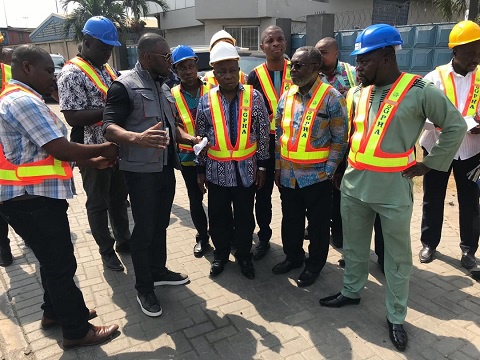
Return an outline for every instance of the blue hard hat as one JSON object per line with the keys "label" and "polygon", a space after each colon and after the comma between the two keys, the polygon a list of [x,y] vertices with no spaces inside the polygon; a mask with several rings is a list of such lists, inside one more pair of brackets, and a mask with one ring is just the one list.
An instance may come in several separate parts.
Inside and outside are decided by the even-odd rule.
{"label": "blue hard hat", "polygon": [[366,28],[357,36],[355,44],[355,50],[351,54],[352,56],[364,54],[372,51],[378,49],[383,48],[389,46],[395,46],[404,44],[400,34],[396,28],[390,25],[384,24],[375,24]]}
{"label": "blue hard hat", "polygon": [[105,17],[101,16],[94,16],[87,20],[82,31],[83,34],[89,35],[99,40],[108,45],[115,46],[121,46],[121,44],[118,40],[117,30],[115,26],[112,21]]}
{"label": "blue hard hat", "polygon": [[173,50],[172,54],[172,58],[173,64],[174,65],[182,61],[189,59],[193,59],[198,62],[198,57],[195,53],[191,47],[184,45],[179,45]]}

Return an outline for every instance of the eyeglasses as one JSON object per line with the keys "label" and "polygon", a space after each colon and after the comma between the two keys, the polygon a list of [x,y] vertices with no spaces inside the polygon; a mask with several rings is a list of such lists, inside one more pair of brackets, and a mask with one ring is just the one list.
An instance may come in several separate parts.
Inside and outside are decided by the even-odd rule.
{"label": "eyeglasses", "polygon": [[151,54],[162,56],[166,62],[169,62],[172,56],[172,53],[163,54],[152,52],[148,52]]}
{"label": "eyeglasses", "polygon": [[292,62],[291,65],[291,69],[295,69],[299,70],[308,65],[318,64],[316,63],[304,63],[296,62]]}

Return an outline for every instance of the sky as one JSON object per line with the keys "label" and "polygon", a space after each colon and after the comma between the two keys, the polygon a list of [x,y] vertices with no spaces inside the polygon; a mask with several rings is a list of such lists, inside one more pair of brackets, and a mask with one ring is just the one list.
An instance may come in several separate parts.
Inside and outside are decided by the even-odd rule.
{"label": "sky", "polygon": [[64,14],[64,12],[61,4],[61,0],[0,0],[0,27],[5,27],[6,25],[14,27],[22,27],[35,28],[39,25],[52,13],[57,13],[57,4],[58,6],[58,14]]}

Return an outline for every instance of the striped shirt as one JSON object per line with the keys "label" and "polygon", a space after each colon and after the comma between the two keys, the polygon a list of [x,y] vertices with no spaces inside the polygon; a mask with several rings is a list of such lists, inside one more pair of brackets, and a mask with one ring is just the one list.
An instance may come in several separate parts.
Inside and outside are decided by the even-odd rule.
{"label": "striped shirt", "polygon": [[[208,181],[220,186],[231,187],[242,185],[248,187],[254,183],[258,164],[257,161],[265,160],[269,158],[268,148],[269,142],[269,116],[262,96],[257,90],[253,90],[252,113],[250,140],[252,143],[257,141],[257,148],[256,155],[241,161],[218,161],[210,159],[205,154],[197,158],[196,162],[199,166],[196,172],[205,173]],[[196,125],[196,134],[202,137],[207,137],[211,146],[215,146],[215,137],[208,95],[208,93],[201,97],[197,110]],[[230,137],[230,128],[237,128],[239,104],[239,99],[238,94],[231,103],[220,93],[220,97],[223,108],[225,112],[225,117],[227,132]],[[239,91],[243,91],[243,85],[239,84]],[[219,87],[215,87],[213,91],[219,91]],[[235,121],[234,126],[230,126],[232,121]]]}
{"label": "striped shirt", "polygon": [[[453,72],[453,77],[455,86],[457,101],[459,109],[463,109],[470,89],[470,85],[472,80],[472,76],[475,76],[475,72],[470,72],[463,76],[455,72],[450,62],[450,71]],[[480,153],[480,134],[473,134],[467,132],[461,145],[454,158],[462,160],[468,159]],[[425,130],[420,139],[420,145],[430,153],[432,149],[439,139],[440,131],[431,126]],[[444,91],[443,83],[437,70],[434,70],[425,76],[425,80],[430,80],[437,87]],[[480,115],[480,114],[477,110],[477,119]]]}
{"label": "striped shirt", "polygon": [[[283,133],[281,125],[284,110],[286,93],[283,94],[279,101],[275,118],[276,122],[276,148],[275,152],[276,160],[276,169],[281,169],[280,181],[281,185],[290,188],[295,188],[297,183],[300,188],[309,186],[327,179],[327,173],[333,174],[343,157],[347,149],[348,124],[345,99],[336,89],[330,89],[320,106],[312,125],[311,134],[311,146],[314,148],[321,148],[330,146],[330,150],[327,162],[322,162],[310,164],[301,164],[285,160],[280,157],[280,139]],[[293,117],[293,132],[291,142],[295,139],[300,128],[305,109],[312,97],[314,91],[321,83],[320,76],[317,79],[308,93],[309,94],[303,95],[298,91],[295,95]]]}
{"label": "striped shirt", "polygon": [[[25,84],[11,79],[10,84],[17,84],[27,88],[32,94],[21,91],[15,91],[5,96],[0,102],[0,140],[7,160],[16,165],[42,160],[50,155],[41,147],[56,139],[67,136],[67,129],[63,122],[52,112],[42,99],[40,94]],[[26,194],[42,196],[57,199],[67,199],[73,197],[71,185],[71,180],[48,179],[39,184],[23,186],[0,185],[0,201],[5,201]]]}

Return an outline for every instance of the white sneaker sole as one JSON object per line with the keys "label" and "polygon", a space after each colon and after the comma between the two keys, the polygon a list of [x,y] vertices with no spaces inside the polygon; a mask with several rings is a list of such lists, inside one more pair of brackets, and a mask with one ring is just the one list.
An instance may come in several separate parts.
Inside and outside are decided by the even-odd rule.
{"label": "white sneaker sole", "polygon": [[168,280],[158,281],[154,282],[154,286],[169,285],[181,285],[186,284],[190,281],[188,277],[186,279],[175,281],[166,281]]}
{"label": "white sneaker sole", "polygon": [[162,310],[161,307],[159,312],[152,313],[154,312],[149,312],[149,311],[143,308],[141,301],[137,294],[137,301],[139,304],[141,308],[142,312],[148,316],[153,317],[158,317],[162,315]]}

